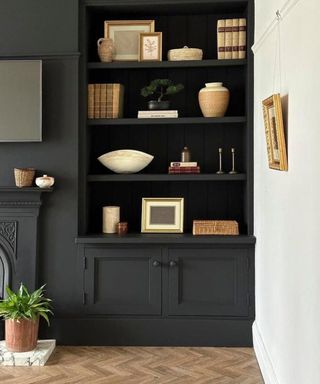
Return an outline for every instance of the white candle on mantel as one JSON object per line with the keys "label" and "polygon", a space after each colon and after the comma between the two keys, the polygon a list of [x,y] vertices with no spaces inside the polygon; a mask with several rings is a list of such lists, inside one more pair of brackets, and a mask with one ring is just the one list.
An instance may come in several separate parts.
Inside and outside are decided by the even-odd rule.
{"label": "white candle on mantel", "polygon": [[103,233],[116,233],[117,231],[116,225],[120,222],[120,207],[118,206],[106,206],[104,207],[103,208]]}

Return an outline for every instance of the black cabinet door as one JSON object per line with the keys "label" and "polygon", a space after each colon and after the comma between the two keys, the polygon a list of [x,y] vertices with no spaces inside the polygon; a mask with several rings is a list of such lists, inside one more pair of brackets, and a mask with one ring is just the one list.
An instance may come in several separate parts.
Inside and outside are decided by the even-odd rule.
{"label": "black cabinet door", "polygon": [[169,306],[168,315],[237,316],[248,316],[249,312],[248,293],[248,257],[246,249],[192,249],[168,249],[169,285],[168,300]]}
{"label": "black cabinet door", "polygon": [[118,249],[102,247],[85,248],[84,254],[86,261],[86,267],[84,277],[85,293],[86,297],[85,306],[85,312],[94,314],[127,315],[132,315],[141,314],[148,315],[161,313],[161,249],[134,249],[124,248]]}

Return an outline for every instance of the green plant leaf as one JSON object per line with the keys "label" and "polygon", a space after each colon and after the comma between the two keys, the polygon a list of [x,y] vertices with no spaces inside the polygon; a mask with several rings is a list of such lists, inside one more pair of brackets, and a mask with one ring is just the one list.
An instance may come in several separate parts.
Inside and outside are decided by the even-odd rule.
{"label": "green plant leaf", "polygon": [[155,79],[150,82],[150,84],[145,87],[141,89],[140,93],[143,97],[147,97],[153,95],[157,95],[157,99],[160,101],[166,95],[172,95],[179,92],[184,89],[184,86],[181,84],[174,85],[173,81],[169,79]]}
{"label": "green plant leaf", "polygon": [[0,302],[0,316],[6,319],[11,319],[15,320],[24,319],[31,319],[36,320],[40,316],[44,317],[48,324],[49,324],[48,314],[52,315],[53,313],[51,310],[51,299],[44,297],[44,290],[45,284],[38,289],[31,293],[27,289],[21,282],[21,284],[16,294],[8,287],[6,287],[6,291],[8,297]]}

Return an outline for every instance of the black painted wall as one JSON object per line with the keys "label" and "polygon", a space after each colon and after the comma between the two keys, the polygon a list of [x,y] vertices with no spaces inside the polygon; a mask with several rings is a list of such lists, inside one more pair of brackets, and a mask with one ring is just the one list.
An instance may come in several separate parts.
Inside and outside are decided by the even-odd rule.
{"label": "black painted wall", "polygon": [[39,274],[39,283],[47,283],[47,294],[53,298],[56,315],[66,315],[76,312],[76,291],[77,285],[75,281],[76,247],[74,240],[77,234],[77,228],[78,126],[78,0],[0,0],[0,59],[15,58],[36,58],[43,59],[43,143],[0,143],[0,186],[14,186],[13,168],[29,166],[56,177],[56,184],[54,192],[45,196],[40,215]]}

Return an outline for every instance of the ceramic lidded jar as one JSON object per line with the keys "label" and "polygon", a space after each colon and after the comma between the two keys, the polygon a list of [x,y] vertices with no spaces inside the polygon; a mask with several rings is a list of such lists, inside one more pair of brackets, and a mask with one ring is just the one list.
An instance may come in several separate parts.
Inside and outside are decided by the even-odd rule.
{"label": "ceramic lidded jar", "polygon": [[101,62],[112,62],[115,51],[115,47],[112,39],[108,38],[101,38],[97,40],[98,54]]}
{"label": "ceramic lidded jar", "polygon": [[36,178],[35,182],[38,187],[43,188],[51,188],[49,187],[53,186],[55,180],[53,179],[55,178],[45,175],[44,175],[41,177]]}
{"label": "ceramic lidded jar", "polygon": [[223,117],[225,114],[229,104],[229,96],[230,98],[229,90],[225,87],[224,87],[222,82],[214,82],[210,83],[206,83],[204,88],[201,89],[198,96],[200,107],[204,117]]}

